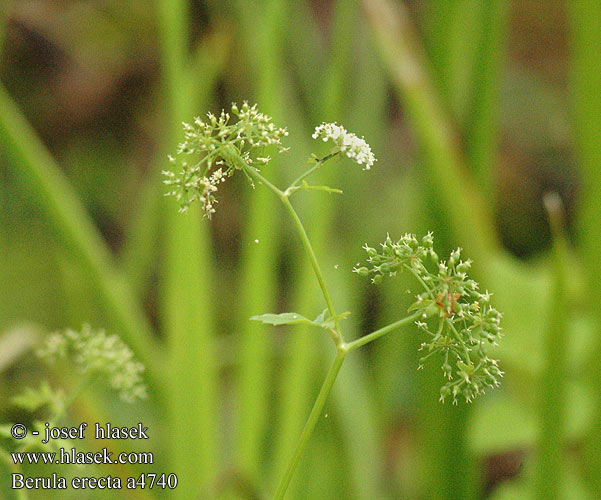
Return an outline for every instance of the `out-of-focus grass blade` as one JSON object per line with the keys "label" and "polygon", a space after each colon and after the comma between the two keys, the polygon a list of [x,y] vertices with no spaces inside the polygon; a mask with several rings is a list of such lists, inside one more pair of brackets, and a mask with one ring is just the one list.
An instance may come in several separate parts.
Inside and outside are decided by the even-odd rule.
{"label": "out-of-focus grass blade", "polygon": [[[374,498],[382,498],[382,472],[384,468],[384,458],[381,446],[382,439],[378,432],[381,421],[376,417],[377,410],[372,391],[383,389],[373,387],[367,374],[369,370],[366,359],[359,351],[347,359],[334,388],[334,400],[339,418],[341,431],[343,438],[343,450],[349,465],[350,472],[347,476],[349,483],[355,493],[355,498],[366,500]],[[355,337],[347,328],[346,332],[351,334],[351,338]]]}
{"label": "out-of-focus grass blade", "polygon": [[290,2],[289,8],[291,22],[288,27],[286,41],[287,53],[290,58],[290,67],[295,69],[301,98],[308,105],[303,110],[310,114],[308,118],[313,122],[318,122],[324,118],[314,115],[319,106],[319,100],[322,94],[323,82],[317,75],[322,75],[325,63],[326,44],[320,28],[308,2],[304,1]]}
{"label": "out-of-focus grass blade", "polygon": [[[143,296],[145,287],[149,285],[149,280],[157,252],[156,240],[159,232],[161,208],[164,207],[162,196],[164,192],[160,177],[165,165],[165,159],[168,152],[158,158],[156,163],[146,177],[144,185],[140,192],[137,210],[130,224],[128,237],[120,256],[121,264],[129,278],[133,290]],[[191,87],[187,93],[191,103],[187,106],[191,114],[186,119],[203,113],[203,108],[209,101],[217,80],[222,71],[230,49],[229,40],[224,31],[217,31],[202,40],[192,57],[190,66],[186,68],[187,72],[181,77]]]}
{"label": "out-of-focus grass blade", "polygon": [[[388,89],[386,77],[381,61],[373,55],[375,48],[368,29],[361,21],[347,27],[353,34],[355,50],[346,80],[353,83],[341,90],[346,100],[338,105],[348,110],[344,125],[350,130],[364,136],[379,160],[372,172],[365,172],[358,168],[346,168],[343,176],[338,175],[337,179],[345,194],[336,202],[343,205],[339,211],[344,218],[341,224],[345,229],[344,234],[338,234],[338,244],[333,252],[338,269],[333,275],[333,296],[337,304],[346,304],[353,313],[343,324],[345,338],[354,339],[365,333],[360,331],[363,320],[361,312],[364,307],[364,298],[357,290],[363,280],[351,272],[352,255],[363,252],[360,248],[367,238],[366,231],[371,223],[370,215],[365,213],[364,206],[373,202],[377,187],[371,174],[376,173],[381,166],[385,165],[384,146],[387,142],[388,123],[387,119]],[[369,359],[361,350],[347,359],[334,389],[334,400],[337,406],[344,449],[351,479],[349,483],[358,498],[386,498],[387,494],[397,494],[392,486],[383,481],[385,454],[382,444],[385,440],[380,431],[388,415],[383,415],[377,403],[377,391],[390,391],[390,387],[374,386],[374,377],[370,376],[376,368],[367,364]],[[376,357],[373,364],[379,364],[382,360]]]}
{"label": "out-of-focus grass blade", "polygon": [[[289,342],[289,364],[282,369],[282,393],[287,395],[281,402],[280,418],[277,427],[274,449],[274,471],[273,478],[275,482],[292,454],[295,445],[309,411],[311,402],[312,386],[315,382],[315,373],[322,371],[317,368],[321,359],[319,353],[320,347],[302,331],[295,331]],[[332,25],[337,27],[334,33],[328,57],[329,76],[328,82],[322,91],[326,101],[319,100],[307,114],[311,117],[318,117],[317,121],[342,119],[344,111],[343,98],[339,94],[345,90],[339,83],[346,81],[352,59],[352,48],[349,43],[356,23],[358,14],[357,3],[352,1],[337,1],[335,7]],[[332,203],[338,201],[331,196],[314,193],[302,200],[301,215],[303,222],[308,229],[313,246],[322,264],[327,282],[332,256],[327,259],[328,238],[330,237],[331,219],[334,212]],[[307,290],[315,290],[315,277],[308,267],[306,259],[300,261],[305,265],[298,275],[298,284],[295,289],[303,292],[293,294],[291,308],[300,312],[305,311],[320,310],[322,302],[315,293],[307,293]],[[327,164],[320,174],[320,183],[336,186],[338,164]],[[313,71],[299,76],[305,80],[317,78]]]}
{"label": "out-of-focus grass blade", "polygon": [[477,262],[484,262],[492,252],[499,248],[490,211],[466,172],[456,145],[455,131],[446,116],[425,69],[427,65],[423,59],[423,50],[419,44],[405,8],[400,3],[394,6],[387,0],[362,0],[379,47],[381,56],[392,78],[411,123],[426,160],[424,164],[428,170],[429,182],[434,186],[446,213],[446,217],[457,239],[466,247]]}
{"label": "out-of-focus grass blade", "polygon": [[[271,391],[269,363],[270,341],[269,330],[259,323],[248,321],[251,316],[262,313],[277,312],[277,270],[276,266],[278,250],[277,230],[280,210],[279,201],[264,186],[258,186],[251,194],[242,246],[240,307],[238,319],[239,350],[240,362],[236,389],[237,401],[237,418],[235,447],[239,466],[254,482],[258,478],[264,456],[262,447],[268,423]],[[285,21],[287,17],[288,2],[281,0],[270,0],[266,2],[254,2],[242,1],[237,3],[241,25],[245,27],[243,34],[249,51],[248,56],[254,62],[258,108],[273,117],[275,124],[282,127],[281,99],[283,54],[282,50]],[[273,173],[271,179],[275,178],[280,158],[274,158],[267,168]]]}
{"label": "out-of-focus grass blade", "polygon": [[[454,74],[459,67],[458,61],[454,59],[456,46],[457,27],[466,19],[464,10],[469,0],[441,0],[433,2],[426,2],[423,6],[422,20],[424,36],[424,46],[427,51],[441,99],[450,111],[454,109],[454,103],[457,99],[458,91]],[[470,60],[470,53],[460,55],[464,63]],[[470,30],[463,30],[462,35],[467,35]]]}
{"label": "out-of-focus grass blade", "polygon": [[465,135],[468,162],[475,171],[481,190],[487,198],[493,200],[495,168],[497,164],[500,90],[509,12],[508,0],[493,0],[488,2],[478,2],[478,7],[480,26],[475,65],[472,74],[472,82],[470,98],[467,104],[468,114]]}
{"label": "out-of-focus grass blade", "polygon": [[157,375],[159,360],[156,343],[151,327],[125,281],[115,268],[111,254],[78,198],[43,144],[11,99],[4,88],[0,85],[0,141],[5,158],[37,202],[37,208],[53,229],[63,245],[86,269],[92,285],[97,289],[110,323],[146,366],[150,384],[157,390],[161,388]]}
{"label": "out-of-focus grass blade", "polygon": [[[471,0],[462,0],[457,2],[431,2],[427,10],[430,14],[425,21],[431,41],[430,59],[438,74],[438,86],[441,90],[441,100],[446,103],[449,116],[454,116],[457,132],[463,127],[467,161],[475,172],[481,193],[486,194],[486,200],[493,200],[493,178],[497,149],[496,137],[499,96],[499,70],[504,39],[507,6],[505,0],[496,0],[487,3]],[[439,469],[444,473],[452,472],[445,479],[438,478],[428,489],[434,497],[447,498],[473,498],[477,493],[479,482],[475,474],[475,464],[466,443],[466,421],[471,415],[470,408],[455,409],[437,408],[434,399],[423,397],[423,416],[419,418],[422,438],[430,442],[431,460],[440,464]],[[439,374],[429,374],[426,378],[428,382],[427,392],[434,391],[440,386]],[[444,234],[444,227],[435,227],[440,222],[434,219],[433,226],[437,234]],[[430,433],[431,426],[448,429],[443,433]],[[425,477],[425,484],[431,483],[430,478]],[[448,449],[454,449],[453,456],[448,453]],[[493,205],[489,202],[488,207],[492,213]],[[438,197],[438,190],[431,196]],[[438,488],[438,495],[431,489]]]}
{"label": "out-of-focus grass blade", "polygon": [[[584,0],[577,2],[570,2],[569,9],[571,21],[572,107],[574,114],[575,135],[582,182],[582,196],[579,215],[579,234],[589,282],[587,291],[588,297],[596,297],[601,285],[601,263],[599,259],[601,252],[601,199],[599,195],[601,191],[601,109],[601,59],[599,55],[601,48],[601,4],[594,0]],[[601,343],[597,334],[597,347],[591,364],[590,375],[592,393],[596,394],[596,413],[587,437],[584,441],[585,466],[593,492],[598,493],[601,489],[601,396],[601,372],[598,368],[601,361]],[[595,316],[597,332],[601,331],[601,311],[594,300],[591,304],[591,310]]]}
{"label": "out-of-focus grass blade", "polygon": [[552,291],[548,305],[547,322],[543,345],[544,362],[539,384],[539,413],[540,431],[535,469],[535,498],[542,500],[560,497],[561,487],[565,479],[564,460],[566,413],[566,397],[568,338],[567,324],[568,320],[566,284],[570,258],[565,237],[565,217],[563,205],[558,195],[554,193],[546,195],[544,200],[553,234],[553,276]]}
{"label": "out-of-focus grass blade", "polygon": [[355,0],[335,1],[333,17],[331,25],[331,40],[332,44],[327,64],[327,70],[324,75],[319,103],[316,109],[320,111],[321,116],[317,117],[319,122],[326,122],[338,120],[340,115],[350,103],[344,101],[349,99],[349,81],[347,77],[351,72],[353,60],[350,56],[353,52],[349,42],[354,39],[355,28],[357,25],[359,2]]}
{"label": "out-of-focus grass blade", "polygon": [[[178,214],[174,200],[165,200],[165,263],[161,270],[161,299],[165,333],[168,347],[168,409],[171,465],[181,480],[173,498],[192,499],[213,480],[219,469],[217,392],[219,384],[215,341],[211,271],[214,267],[208,245],[208,225],[201,219],[198,207],[192,207],[187,215]],[[174,151],[181,134],[181,121],[191,119],[197,112],[191,105],[207,105],[194,100],[190,94],[191,86],[187,79],[191,76],[187,69],[189,15],[187,2],[164,0],[157,3],[167,133],[165,147]]]}
{"label": "out-of-focus grass blade", "polygon": [[41,328],[33,325],[21,325],[4,332],[0,338],[0,374],[9,367],[39,341],[42,333]]}
{"label": "out-of-focus grass blade", "polygon": [[[491,252],[498,249],[491,214],[491,207],[486,205],[468,176],[456,143],[457,126],[453,127],[448,117],[454,97],[461,94],[453,77],[453,64],[447,55],[452,54],[449,36],[444,36],[445,30],[452,30],[459,20],[457,10],[461,5],[441,2],[434,7],[437,12],[446,11],[445,15],[436,16],[433,25],[437,34],[432,41],[437,50],[432,50],[432,58],[447,104],[443,104],[444,98],[437,94],[427,72],[428,64],[404,8],[401,3],[395,10],[387,0],[363,0],[382,55],[399,93],[402,104],[408,114],[424,156],[430,184],[445,214],[444,220],[451,228],[454,237],[468,248],[469,253],[475,256],[478,262],[485,262]],[[438,376],[428,374],[420,405],[420,435],[425,445],[423,456],[429,470],[437,470],[436,479],[423,477],[431,498],[472,498],[477,492],[472,458],[466,445],[466,423],[467,411],[434,406],[439,404],[429,393],[439,386]],[[453,449],[453,455],[449,454],[448,449]],[[441,429],[432,433],[431,429]]]}
{"label": "out-of-focus grass blade", "polygon": [[423,19],[426,47],[436,75],[437,87],[440,91],[440,97],[455,119],[458,127],[462,127],[466,148],[467,162],[474,170],[482,191],[489,198],[494,192],[494,168],[496,163],[500,84],[509,9],[507,0],[495,0],[488,2],[477,0],[444,1],[425,3]]}

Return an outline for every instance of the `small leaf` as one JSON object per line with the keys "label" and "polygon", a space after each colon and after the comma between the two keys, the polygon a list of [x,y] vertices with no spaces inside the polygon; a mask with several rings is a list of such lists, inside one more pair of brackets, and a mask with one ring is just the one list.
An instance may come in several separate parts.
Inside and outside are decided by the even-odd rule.
{"label": "small leaf", "polygon": [[327,312],[328,314],[328,310],[326,307],[313,321],[313,323],[315,323],[319,325],[323,324],[326,320]]}
{"label": "small leaf", "polygon": [[297,313],[289,313],[273,314],[269,313],[267,314],[259,315],[250,317],[250,320],[255,321],[259,321],[265,324],[270,324],[275,326],[279,326],[289,324],[300,324],[315,325],[315,323],[308,319]]}
{"label": "small leaf", "polygon": [[343,192],[342,190],[333,188],[326,186],[320,186],[310,185],[305,182],[307,181],[303,181],[301,186],[300,189],[307,191],[312,190],[319,191],[323,191],[331,193],[342,194]]}
{"label": "small leaf", "polygon": [[[270,324],[275,326],[279,326],[288,324],[292,325],[297,324],[303,324],[328,330],[334,328],[336,320],[328,315],[328,310],[326,309],[312,321],[305,317],[297,313],[265,314],[251,317],[250,320],[259,321],[265,324]],[[343,319],[351,313],[349,312],[345,312],[336,316],[337,320]]]}
{"label": "small leaf", "polygon": [[321,327],[325,329],[330,329],[334,328],[337,320],[341,320],[345,318],[352,313],[346,312],[339,314],[335,317],[328,316],[328,310],[326,309],[313,321],[316,325]]}

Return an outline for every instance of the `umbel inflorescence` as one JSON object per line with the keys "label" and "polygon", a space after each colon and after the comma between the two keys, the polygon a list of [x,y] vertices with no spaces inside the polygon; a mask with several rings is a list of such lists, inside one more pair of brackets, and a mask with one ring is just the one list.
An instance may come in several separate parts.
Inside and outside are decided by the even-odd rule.
{"label": "umbel inflorescence", "polygon": [[219,117],[209,114],[207,123],[197,118],[193,125],[185,125],[185,139],[178,149],[178,160],[169,158],[176,167],[176,172],[165,172],[170,192],[180,203],[180,211],[186,211],[192,202],[200,201],[207,217],[214,213],[215,194],[219,183],[239,170],[251,180],[270,190],[281,202],[289,215],[310,262],[327,308],[315,317],[315,311],[308,316],[294,312],[270,313],[254,316],[249,319],[278,327],[285,325],[304,325],[324,330],[334,343],[336,355],[327,373],[287,467],[275,491],[274,500],[283,500],[302,453],[310,438],[346,356],[365,345],[403,326],[414,322],[429,338],[421,347],[425,354],[420,361],[420,365],[431,356],[440,355],[445,381],[440,392],[441,401],[448,397],[456,404],[461,396],[469,403],[486,389],[498,385],[502,374],[495,361],[487,356],[487,347],[495,344],[501,333],[499,324],[501,315],[490,304],[490,293],[480,293],[477,283],[467,277],[470,261],[460,261],[460,250],[453,251],[447,261],[440,261],[433,248],[433,237],[430,233],[420,241],[413,235],[406,235],[395,243],[388,236],[380,251],[366,246],[368,265],[353,269],[360,275],[371,275],[373,283],[379,283],[385,275],[392,275],[404,270],[411,272],[423,288],[405,317],[352,341],[345,340],[342,321],[350,312],[338,312],[305,227],[291,202],[291,197],[301,191],[313,190],[342,193],[328,186],[311,185],[306,180],[332,158],[348,158],[368,170],[376,160],[367,142],[336,123],[323,123],[315,128],[313,139],[334,143],[330,153],[320,158],[313,154],[309,160],[310,167],[302,173],[285,189],[280,189],[266,178],[260,170],[270,159],[262,150],[268,146],[277,146],[282,152],[281,138],[287,134],[286,129],[276,128],[267,117],[245,103],[240,110],[235,104],[231,112],[238,117],[237,123],[230,123],[230,115],[222,111]]}
{"label": "umbel inflorescence", "polygon": [[431,356],[440,355],[443,361],[442,370],[448,381],[441,388],[441,401],[450,396],[455,404],[460,395],[469,403],[488,387],[497,387],[503,374],[498,367],[498,361],[487,356],[487,346],[495,345],[501,336],[500,320],[502,315],[490,304],[491,295],[488,291],[480,293],[478,284],[466,275],[471,266],[471,260],[460,261],[461,249],[455,249],[446,261],[440,260],[433,248],[433,235],[429,233],[420,241],[412,234],[407,234],[395,242],[388,236],[379,250],[366,246],[368,267],[357,267],[353,270],[363,276],[371,275],[373,283],[379,283],[385,275],[393,276],[400,271],[407,271],[414,275],[424,290],[416,296],[416,301],[408,310],[418,312],[416,324],[429,338],[420,348],[427,353],[420,360],[420,365]]}
{"label": "umbel inflorescence", "polygon": [[134,359],[133,353],[117,335],[107,335],[104,330],[94,330],[88,325],[84,325],[81,331],[69,329],[49,335],[42,346],[38,351],[38,355],[51,361],[63,358],[69,358],[83,375],[93,377],[97,376],[104,377],[108,382],[119,394],[124,401],[132,402],[146,397],[146,389],[142,377],[144,366]]}
{"label": "umbel inflorescence", "polygon": [[[196,117],[192,124],[183,123],[185,136],[184,141],[178,146],[177,157],[168,157],[176,171],[162,171],[167,178],[164,182],[173,189],[166,194],[174,197],[180,202],[180,212],[186,212],[192,202],[197,201],[201,203],[205,215],[209,218],[215,211],[216,198],[215,194],[219,185],[243,166],[241,162],[257,168],[268,163],[271,159],[263,153],[265,146],[276,145],[281,153],[287,150],[281,146],[281,139],[289,134],[286,129],[276,127],[269,116],[259,112],[256,105],[250,106],[245,101],[241,107],[232,103],[231,114],[224,111],[218,116],[208,112],[206,122]],[[232,115],[238,118],[235,122],[231,122]]]}

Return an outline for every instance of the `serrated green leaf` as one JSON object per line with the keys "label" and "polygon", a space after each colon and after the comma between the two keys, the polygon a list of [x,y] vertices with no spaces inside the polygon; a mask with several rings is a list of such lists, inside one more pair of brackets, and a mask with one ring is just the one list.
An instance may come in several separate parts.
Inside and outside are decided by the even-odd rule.
{"label": "serrated green leaf", "polygon": [[313,152],[308,159],[307,162],[309,164],[314,164],[318,162],[319,161],[319,157],[315,154]]}
{"label": "serrated green leaf", "polygon": [[[328,330],[334,328],[335,324],[335,318],[328,316],[328,310],[326,309],[312,321],[305,317],[297,313],[264,314],[251,317],[250,320],[257,321],[275,326],[301,324],[322,328]],[[351,312],[345,312],[336,316],[336,319],[340,320],[348,316]]]}
{"label": "serrated green leaf", "polygon": [[275,314],[269,313],[267,314],[252,316],[249,320],[255,321],[259,321],[265,324],[270,324],[275,326],[279,326],[289,324],[305,324],[312,325],[316,326],[314,322],[297,313],[287,313]]}
{"label": "serrated green leaf", "polygon": [[352,313],[348,312],[348,311],[337,315],[334,317],[328,316],[328,310],[326,309],[312,322],[321,327],[325,329],[330,329],[334,328],[337,320],[342,320]]}

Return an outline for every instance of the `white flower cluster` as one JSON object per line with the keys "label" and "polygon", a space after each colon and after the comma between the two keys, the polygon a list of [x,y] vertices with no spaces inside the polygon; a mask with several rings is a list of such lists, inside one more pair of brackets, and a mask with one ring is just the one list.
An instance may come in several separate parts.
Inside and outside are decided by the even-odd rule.
{"label": "white flower cluster", "polygon": [[[210,219],[215,210],[214,206],[218,201],[214,195],[218,189],[218,185],[226,180],[226,175],[232,175],[224,172],[222,168],[217,169],[209,176],[200,176],[197,170],[187,169],[187,162],[181,162],[187,175],[183,173],[181,178],[177,178],[174,172],[170,171],[165,171],[161,172],[168,178],[162,182],[165,184],[176,188],[165,194],[168,196],[174,196],[181,204],[179,211],[183,213],[188,211],[190,203],[197,200],[201,203],[203,211],[206,217]],[[169,160],[172,164],[176,164],[176,159],[170,156]],[[186,203],[182,203],[185,199]]]}
{"label": "white flower cluster", "polygon": [[288,135],[287,129],[275,127],[270,117],[258,111],[256,105],[251,106],[245,101],[241,106],[232,103],[231,113],[238,118],[234,123],[230,123],[230,113],[223,111],[217,116],[208,112],[206,122],[197,117],[192,124],[184,123],[184,141],[179,145],[177,153],[179,158],[169,157],[169,161],[174,165],[174,171],[162,171],[167,179],[163,182],[173,188],[166,195],[175,197],[180,204],[180,212],[186,212],[193,201],[199,201],[202,205],[205,216],[209,218],[215,211],[217,185],[247,164],[258,168],[270,162],[270,157],[262,153],[265,146],[278,146],[281,153],[287,149],[281,146],[281,139]]}
{"label": "white flower cluster", "polygon": [[323,123],[317,126],[312,136],[315,139],[321,138],[325,142],[332,140],[339,151],[360,165],[364,165],[364,169],[369,170],[376,160],[372,152],[370,147],[363,138],[360,138],[354,134],[346,131],[345,128],[335,123]]}
{"label": "white flower cluster", "polygon": [[246,138],[252,147],[259,147],[271,145],[280,145],[282,137],[288,136],[288,132],[286,128],[278,128],[271,122],[272,118],[257,110],[257,105],[250,106],[245,101],[240,109],[234,102],[232,105],[232,113],[238,116],[238,121],[237,125],[240,129],[237,134],[238,138]]}
{"label": "white flower cluster", "polygon": [[145,367],[135,360],[132,352],[121,340],[117,335],[107,335],[104,330],[94,330],[88,325],[84,325],[81,332],[69,329],[49,335],[42,346],[38,351],[39,356],[53,360],[69,357],[81,373],[93,376],[98,375],[106,377],[110,384],[119,394],[122,399],[128,402],[132,402],[146,397],[146,388],[141,377]]}

